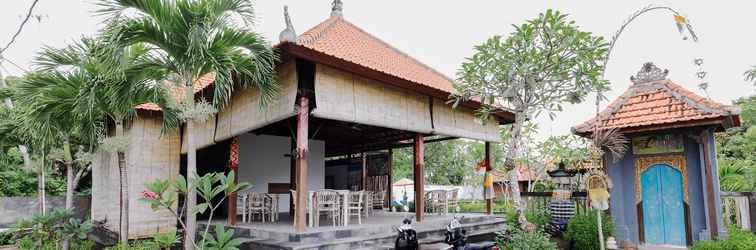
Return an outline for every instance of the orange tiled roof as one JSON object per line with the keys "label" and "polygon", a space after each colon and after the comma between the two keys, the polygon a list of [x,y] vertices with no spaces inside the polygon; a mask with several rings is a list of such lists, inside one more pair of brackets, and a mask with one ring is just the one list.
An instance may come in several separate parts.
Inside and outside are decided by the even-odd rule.
{"label": "orange tiled roof", "polygon": [[[214,82],[215,78],[215,73],[209,73],[202,76],[196,80],[193,86],[194,92],[195,94],[201,91],[209,86]],[[135,109],[139,110],[154,111],[161,111],[161,108],[157,104],[153,103],[146,103],[135,106]],[[172,95],[175,97],[181,97],[183,92],[183,87],[174,86],[171,82],[170,86],[171,86]]]}
{"label": "orange tiled roof", "polygon": [[[666,79],[634,84],[618,98],[613,101],[607,108],[600,113],[602,130],[616,128],[626,130],[647,126],[672,127],[677,124],[689,122],[693,125],[700,121],[722,120],[730,116],[734,117],[736,127],[739,122],[739,109],[734,106],[724,105],[700,96]],[[573,128],[573,131],[579,134],[589,134],[594,130],[595,117]]]}
{"label": "orange tiled roof", "polygon": [[299,36],[296,44],[316,51],[396,77],[449,93],[453,93],[454,89],[452,80],[440,73],[363,30],[339,16],[333,16]]}

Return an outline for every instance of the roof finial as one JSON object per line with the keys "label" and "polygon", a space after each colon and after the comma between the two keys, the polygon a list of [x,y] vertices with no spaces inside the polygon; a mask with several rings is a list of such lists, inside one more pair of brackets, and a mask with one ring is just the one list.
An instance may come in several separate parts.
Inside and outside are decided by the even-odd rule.
{"label": "roof finial", "polygon": [[331,16],[334,17],[342,17],[343,9],[343,4],[341,0],[334,0],[332,3],[332,7]]}
{"label": "roof finial", "polygon": [[635,84],[637,84],[667,79],[666,78],[669,72],[667,69],[663,70],[654,65],[651,61],[644,64],[639,72],[637,72],[635,76],[631,76],[631,81]]}
{"label": "roof finial", "polygon": [[282,42],[296,42],[297,36],[290,18],[288,11],[288,6],[284,5],[284,15],[286,27],[279,35],[279,41]]}

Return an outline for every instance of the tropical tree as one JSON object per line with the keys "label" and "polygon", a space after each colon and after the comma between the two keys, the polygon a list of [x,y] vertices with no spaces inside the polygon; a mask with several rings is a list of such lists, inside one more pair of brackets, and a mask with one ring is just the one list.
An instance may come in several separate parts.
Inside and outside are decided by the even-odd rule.
{"label": "tropical tree", "polygon": [[741,108],[741,116],[742,122],[741,127],[728,129],[726,132],[716,134],[717,152],[717,157],[719,169],[719,177],[721,185],[721,189],[725,191],[738,191],[747,192],[756,191],[756,153],[756,116],[756,96],[749,96],[740,98],[734,102]]}
{"label": "tropical tree", "polygon": [[[61,151],[57,158],[65,166],[68,178],[68,188],[66,203],[67,208],[72,208],[73,193],[82,175],[90,169],[91,153],[98,148],[117,153],[120,178],[121,199],[120,204],[120,237],[122,242],[128,240],[128,171],[125,154],[128,140],[124,135],[124,123],[134,115],[134,106],[148,102],[156,103],[164,108],[164,128],[177,128],[177,120],[166,104],[166,91],[156,81],[165,77],[164,72],[151,67],[146,48],[137,44],[128,47],[113,49],[94,39],[85,38],[80,41],[61,49],[45,48],[36,59],[39,70],[28,75],[18,87],[17,94],[26,106],[31,107],[29,117],[50,128],[52,138],[58,138]],[[104,139],[99,146],[100,139],[106,136],[103,127],[105,121],[115,123],[115,135]],[[78,151],[72,150],[72,139],[80,146]]]}
{"label": "tropical tree", "polygon": [[[106,30],[106,37],[114,46],[126,46],[142,42],[151,50],[150,57],[154,67],[161,68],[171,74],[173,81],[182,88],[184,97],[177,100],[182,119],[186,122],[188,152],[187,176],[196,176],[196,165],[195,124],[204,121],[229,101],[232,91],[237,87],[254,87],[260,90],[263,105],[269,102],[277,93],[277,84],[275,76],[275,66],[279,58],[270,45],[262,36],[242,24],[253,24],[254,12],[252,1],[246,0],[102,0],[100,12],[114,19],[114,25]],[[213,87],[212,99],[209,103],[202,99],[196,103],[194,92],[194,81],[209,72],[215,75]],[[188,212],[185,242],[192,242],[196,232],[196,215]],[[189,211],[193,211],[197,201],[193,178],[189,178],[187,183],[190,191],[186,198]],[[193,245],[185,243],[184,246],[189,249]]]}
{"label": "tropical tree", "polygon": [[475,47],[475,54],[463,63],[458,73],[457,95],[452,98],[456,105],[460,100],[478,99],[484,104],[478,111],[483,118],[500,109],[509,109],[515,113],[515,120],[513,124],[503,171],[508,173],[513,194],[513,202],[520,212],[520,220],[525,222],[519,195],[515,162],[521,148],[521,131],[526,120],[545,112],[553,119],[556,112],[561,111],[564,104],[581,102],[589,92],[608,89],[608,82],[601,80],[602,63],[607,51],[607,44],[603,38],[580,30],[574,21],[569,20],[568,16],[557,11],[548,10],[537,17],[518,26],[514,26],[515,31],[508,37],[494,36],[482,44]]}
{"label": "tropical tree", "polygon": [[[81,177],[88,169],[88,163],[78,165],[83,166],[75,170],[74,155],[76,141],[92,141],[85,137],[94,136],[94,134],[81,133],[86,130],[85,126],[97,126],[95,121],[86,121],[77,115],[78,93],[83,83],[75,77],[70,77],[60,72],[40,71],[31,73],[25,77],[23,82],[17,86],[16,94],[19,105],[26,107],[25,124],[37,128],[37,130],[50,131],[45,134],[45,138],[41,138],[49,148],[59,148],[59,158],[64,166],[67,178],[65,209],[73,209],[73,193]],[[55,154],[47,154],[49,158]]]}

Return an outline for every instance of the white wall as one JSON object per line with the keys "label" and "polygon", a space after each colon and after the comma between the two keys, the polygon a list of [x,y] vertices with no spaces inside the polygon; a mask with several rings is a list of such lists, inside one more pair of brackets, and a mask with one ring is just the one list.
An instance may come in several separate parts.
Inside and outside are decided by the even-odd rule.
{"label": "white wall", "polygon": [[[290,183],[290,158],[284,155],[291,154],[290,138],[284,137],[264,135],[245,134],[240,136],[240,149],[239,180],[249,182],[254,186],[250,191],[259,192],[268,192],[268,183]],[[325,144],[323,141],[309,140],[308,169],[308,190],[320,189],[324,188],[325,176],[324,158],[325,148]],[[279,202],[280,212],[289,212],[289,196],[285,194]]]}

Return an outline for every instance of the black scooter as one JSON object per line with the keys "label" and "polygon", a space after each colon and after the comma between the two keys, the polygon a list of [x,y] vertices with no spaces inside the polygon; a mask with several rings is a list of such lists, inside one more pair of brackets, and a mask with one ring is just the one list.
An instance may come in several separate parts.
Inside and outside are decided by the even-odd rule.
{"label": "black scooter", "polygon": [[464,217],[455,217],[451,221],[449,225],[447,225],[444,242],[447,244],[451,245],[447,250],[488,250],[493,249],[496,243],[490,242],[485,242],[477,244],[467,244],[467,238],[466,231],[461,226],[460,220]]}
{"label": "black scooter", "polygon": [[395,248],[393,249],[400,250],[416,250],[420,248],[418,243],[416,231],[412,227],[411,222],[412,224],[412,218],[404,218],[402,225],[397,228],[398,234],[395,243]]}

